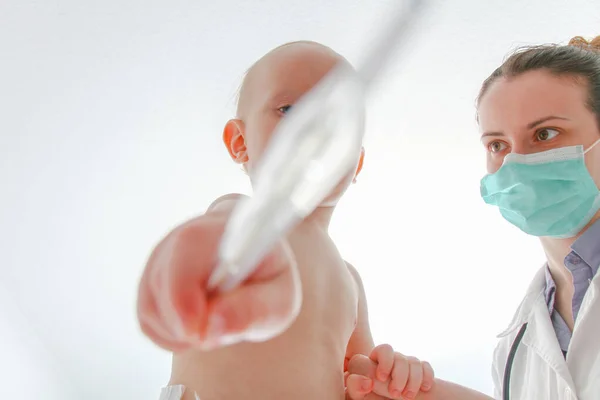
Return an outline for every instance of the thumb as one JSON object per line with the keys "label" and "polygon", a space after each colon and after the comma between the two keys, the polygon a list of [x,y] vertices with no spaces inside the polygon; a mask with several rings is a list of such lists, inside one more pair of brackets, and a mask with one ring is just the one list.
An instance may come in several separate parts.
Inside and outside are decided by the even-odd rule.
{"label": "thumb", "polygon": [[249,281],[229,292],[219,294],[209,302],[208,321],[203,341],[209,347],[224,346],[244,341],[266,341],[284,332],[295,320],[301,309],[302,295],[300,279],[296,268],[293,264],[291,268],[286,268],[284,272],[267,280]]}
{"label": "thumb", "polygon": [[349,374],[346,379],[346,400],[364,400],[366,395],[372,391],[374,385],[372,380],[369,378],[361,375],[355,374]]}

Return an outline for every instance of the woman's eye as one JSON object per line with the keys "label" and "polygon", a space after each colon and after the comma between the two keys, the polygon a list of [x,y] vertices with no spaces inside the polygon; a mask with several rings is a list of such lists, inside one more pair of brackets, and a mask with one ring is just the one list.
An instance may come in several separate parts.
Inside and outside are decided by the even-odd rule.
{"label": "woman's eye", "polygon": [[283,106],[277,109],[282,113],[285,114],[290,110],[292,106],[290,105],[286,105],[284,106]]}
{"label": "woman's eye", "polygon": [[502,142],[498,141],[494,141],[488,145],[488,148],[491,153],[496,153],[500,152],[506,148],[506,144]]}
{"label": "woman's eye", "polygon": [[542,141],[546,141],[552,139],[558,135],[559,133],[558,131],[554,129],[545,128],[537,131],[536,134],[537,140]]}

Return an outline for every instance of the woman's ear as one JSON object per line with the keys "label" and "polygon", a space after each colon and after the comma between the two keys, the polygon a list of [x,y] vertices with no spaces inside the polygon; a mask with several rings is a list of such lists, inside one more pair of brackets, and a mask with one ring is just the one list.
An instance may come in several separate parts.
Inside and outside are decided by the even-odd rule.
{"label": "woman's ear", "polygon": [[365,155],[365,151],[364,147],[361,147],[361,151],[359,160],[355,174],[353,179],[353,183],[357,182],[356,181],[356,179],[362,170],[363,166],[364,159]]}
{"label": "woman's ear", "polygon": [[231,119],[226,124],[223,131],[223,141],[233,161],[239,164],[245,164],[248,160],[247,149],[245,141],[244,122],[239,119]]}

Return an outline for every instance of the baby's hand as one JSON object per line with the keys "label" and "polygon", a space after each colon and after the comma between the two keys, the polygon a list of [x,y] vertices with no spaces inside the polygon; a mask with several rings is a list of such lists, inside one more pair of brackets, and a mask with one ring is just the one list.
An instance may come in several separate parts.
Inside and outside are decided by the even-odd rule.
{"label": "baby's hand", "polygon": [[[380,345],[373,349],[369,357],[361,355],[356,355],[349,361],[346,379],[347,392],[351,400],[404,399],[414,399],[420,391],[427,392],[432,388],[434,381],[434,373],[429,363],[421,361],[414,357],[408,357],[394,351],[390,345]],[[371,391],[367,390],[368,382],[365,378],[372,379]]]}
{"label": "baby's hand", "polygon": [[218,245],[228,216],[225,212],[206,215],[188,222],[172,231],[155,249],[148,262],[140,283],[138,297],[138,318],[142,331],[158,346],[174,352],[195,348],[207,350],[243,341],[262,341],[281,333],[291,324],[299,312],[301,301],[300,283],[293,255],[287,244],[283,241],[277,244],[250,276],[236,288],[227,293],[211,292],[207,289],[207,282],[216,265]]}
{"label": "baby's hand", "polygon": [[376,393],[382,395],[387,396],[393,399],[399,399],[403,397],[407,399],[414,399],[420,390],[425,391],[430,390],[433,385],[434,377],[433,369],[428,362],[420,360],[414,357],[407,357],[400,353],[394,351],[390,345],[384,344],[374,348],[369,357],[373,361],[378,364],[375,375],[376,380],[380,382],[389,382],[387,389],[388,393]]}

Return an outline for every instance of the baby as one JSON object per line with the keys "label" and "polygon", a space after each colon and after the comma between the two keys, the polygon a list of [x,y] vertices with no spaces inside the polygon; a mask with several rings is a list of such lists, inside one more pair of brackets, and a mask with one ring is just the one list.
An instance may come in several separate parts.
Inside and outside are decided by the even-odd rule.
{"label": "baby", "polygon": [[[421,391],[430,391],[435,381],[429,364],[393,351],[389,345],[374,346],[369,326],[364,290],[358,272],[342,258],[328,234],[328,226],[336,203],[362,169],[364,153],[362,149],[353,168],[321,205],[272,250],[259,267],[239,288],[227,293],[211,293],[206,290],[208,277],[214,268],[218,243],[228,216],[240,195],[228,195],[216,200],[205,214],[178,227],[157,245],[149,260],[139,287],[138,315],[143,332],[156,344],[174,353],[170,385],[163,389],[161,400],[202,400],[363,399],[368,394],[374,398],[412,399]],[[259,160],[275,127],[300,97],[309,90],[337,63],[348,62],[328,47],[312,42],[293,42],[272,50],[252,66],[245,77],[240,93],[236,118],[226,122],[222,138],[233,161],[243,166],[252,180],[254,167]],[[289,318],[281,334],[269,340],[224,345],[228,336],[277,318]],[[350,360],[359,355],[370,358],[375,367],[375,376],[349,375],[347,368]],[[293,290],[301,281],[301,296]]]}

